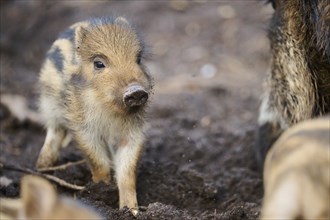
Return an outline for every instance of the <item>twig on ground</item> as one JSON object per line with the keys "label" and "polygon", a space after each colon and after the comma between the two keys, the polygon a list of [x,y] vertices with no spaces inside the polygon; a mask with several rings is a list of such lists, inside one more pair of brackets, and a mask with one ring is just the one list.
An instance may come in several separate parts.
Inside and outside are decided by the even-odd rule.
{"label": "twig on ground", "polygon": [[37,169],[38,172],[44,172],[51,171],[62,170],[66,169],[71,166],[77,165],[87,162],[85,161],[87,160],[83,159],[75,162],[68,162],[68,163],[57,166],[52,167],[44,168]]}
{"label": "twig on ground", "polygon": [[61,186],[76,190],[81,190],[85,189],[85,187],[72,184],[69,183],[55,176],[47,174],[44,174],[34,170],[27,168],[23,168],[19,166],[13,165],[7,165],[2,162],[0,162],[0,168],[8,170],[17,171],[19,172],[31,174],[43,177],[56,183],[60,185]]}
{"label": "twig on ground", "polygon": [[44,177],[57,183],[62,186],[72,189],[77,190],[82,190],[86,188],[84,186],[80,186],[72,184],[69,183],[55,176],[47,174],[42,174],[43,177],[44,175]]}

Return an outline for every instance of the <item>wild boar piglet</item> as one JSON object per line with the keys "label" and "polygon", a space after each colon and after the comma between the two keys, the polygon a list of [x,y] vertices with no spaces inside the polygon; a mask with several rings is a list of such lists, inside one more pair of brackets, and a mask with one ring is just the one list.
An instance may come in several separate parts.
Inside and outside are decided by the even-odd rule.
{"label": "wild boar piglet", "polygon": [[264,170],[264,184],[265,192],[262,210],[262,219],[325,219],[329,219],[330,215],[330,154],[330,116],[317,119],[309,120],[300,123],[284,132],[271,148],[266,158]]}
{"label": "wild boar piglet", "polygon": [[87,206],[76,200],[67,197],[59,196],[52,185],[49,182],[42,178],[37,176],[28,175],[23,177],[21,181],[21,197],[18,199],[0,198],[0,219],[5,220],[24,219],[28,220],[33,219],[43,219],[47,220],[52,219],[90,219],[99,220],[104,219],[90,207]]}
{"label": "wild boar piglet", "polygon": [[51,167],[58,158],[60,148],[67,144],[67,137],[70,133],[75,139],[88,160],[90,165],[94,182],[104,181],[108,184],[111,179],[110,170],[114,169],[120,196],[120,208],[127,206],[135,216],[138,212],[138,207],[136,195],[136,169],[144,140],[143,126],[146,107],[152,88],[152,80],[143,63],[145,55],[145,45],[135,30],[124,17],[112,18],[96,18],[74,24],[59,36],[50,49],[41,70],[40,77],[40,111],[47,130],[47,134],[37,162],[37,168]]}

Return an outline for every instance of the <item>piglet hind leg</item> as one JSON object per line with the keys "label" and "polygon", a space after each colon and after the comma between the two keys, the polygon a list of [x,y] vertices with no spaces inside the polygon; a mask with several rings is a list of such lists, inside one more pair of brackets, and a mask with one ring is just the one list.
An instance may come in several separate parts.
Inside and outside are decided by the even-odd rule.
{"label": "piglet hind leg", "polygon": [[43,145],[40,152],[36,165],[38,169],[52,166],[57,160],[59,156],[59,152],[62,145],[62,143],[65,137],[67,132],[65,131],[67,130],[62,127],[58,126],[59,127],[48,127],[47,129],[47,133],[44,144]]}
{"label": "piglet hind leg", "polygon": [[102,141],[97,138],[98,137],[85,135],[82,133],[78,133],[76,137],[79,144],[80,149],[83,151],[86,157],[89,162],[92,174],[93,182],[97,183],[102,181],[107,184],[110,184],[111,180],[111,166],[112,168],[111,159],[109,153],[106,148]]}
{"label": "piglet hind leg", "polygon": [[130,143],[124,146],[120,146],[117,151],[115,157],[115,168],[116,176],[119,192],[120,205],[119,203],[120,208],[128,207],[133,215],[137,217],[139,210],[137,201],[136,184],[136,171],[138,162],[140,157],[140,153],[142,148],[142,143]]}

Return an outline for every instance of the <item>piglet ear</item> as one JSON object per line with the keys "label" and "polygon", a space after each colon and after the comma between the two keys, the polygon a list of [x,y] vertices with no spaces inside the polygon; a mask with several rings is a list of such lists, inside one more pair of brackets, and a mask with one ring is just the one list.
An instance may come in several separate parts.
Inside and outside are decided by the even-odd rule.
{"label": "piglet ear", "polygon": [[41,177],[33,176],[29,175],[24,177],[21,182],[21,195],[23,206],[22,217],[29,219],[40,218],[44,218],[51,213],[55,206],[57,201],[57,195],[52,185]]}
{"label": "piglet ear", "polygon": [[75,34],[74,41],[76,48],[78,49],[80,45],[81,45],[83,40],[87,34],[88,32],[88,30],[87,30],[90,24],[88,21],[81,21],[83,22],[78,22],[72,25],[70,28],[74,30]]}
{"label": "piglet ear", "polygon": [[130,25],[126,18],[122,17],[118,17],[115,19],[115,23],[120,24],[126,25]]}
{"label": "piglet ear", "polygon": [[85,27],[81,26],[77,27],[76,30],[75,41],[76,49],[79,49],[81,44],[82,44],[83,40],[86,36],[88,32],[88,31]]}

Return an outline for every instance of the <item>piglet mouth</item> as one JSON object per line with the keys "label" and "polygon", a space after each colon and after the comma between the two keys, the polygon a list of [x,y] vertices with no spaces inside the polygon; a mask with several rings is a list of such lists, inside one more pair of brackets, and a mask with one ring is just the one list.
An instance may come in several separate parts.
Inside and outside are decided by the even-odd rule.
{"label": "piglet mouth", "polygon": [[135,110],[133,109],[138,109],[146,104],[149,96],[148,92],[141,86],[139,85],[132,85],[128,87],[124,93],[123,98],[124,105],[129,109]]}

